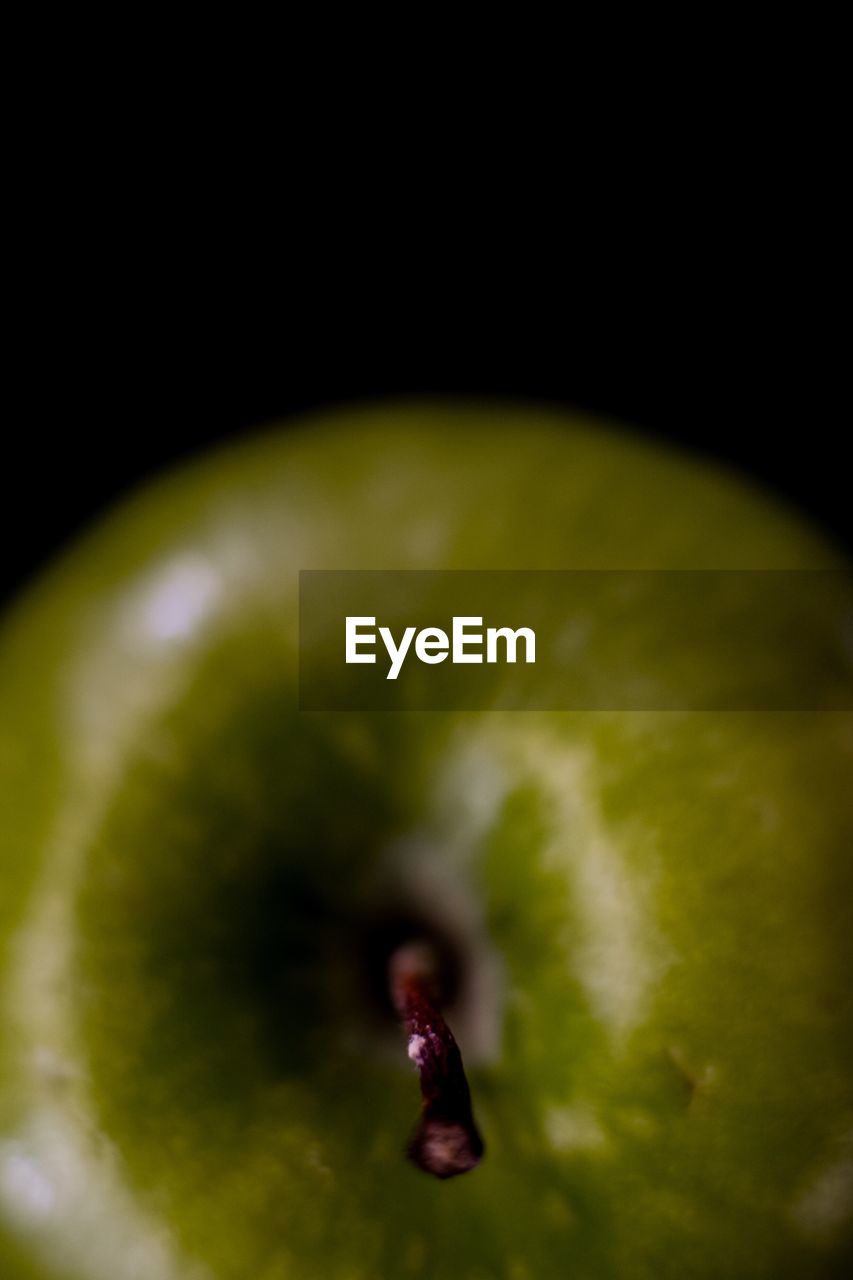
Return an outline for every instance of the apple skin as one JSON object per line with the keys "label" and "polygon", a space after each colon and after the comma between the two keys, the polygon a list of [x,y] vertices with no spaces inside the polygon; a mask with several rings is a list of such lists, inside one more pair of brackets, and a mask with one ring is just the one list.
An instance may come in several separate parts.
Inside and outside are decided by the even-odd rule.
{"label": "apple skin", "polygon": [[[853,716],[843,713],[541,713],[300,715],[295,708],[297,573],[300,568],[810,568],[837,565],[837,555],[793,516],[731,475],[602,425],[518,405],[398,404],[342,412],[215,452],[127,501],[35,584],[7,619],[0,641],[0,734],[2,1047],[0,1051],[0,1261],[5,1276],[129,1280],[339,1278],[686,1280],[846,1276],[853,1261],[853,788]],[[465,1056],[488,1155],[474,1173],[441,1185],[410,1167],[401,1153],[418,1108],[416,1080],[368,972],[371,941],[385,920],[419,913],[455,947],[460,987],[449,1017]]]}

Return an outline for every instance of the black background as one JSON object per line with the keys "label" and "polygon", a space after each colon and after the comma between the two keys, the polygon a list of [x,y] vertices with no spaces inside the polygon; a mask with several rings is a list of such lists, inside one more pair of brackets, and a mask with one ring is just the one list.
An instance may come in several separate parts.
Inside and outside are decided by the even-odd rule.
{"label": "black background", "polygon": [[71,85],[13,123],[22,170],[9,173],[5,358],[0,475],[4,567],[0,595],[15,588],[127,490],[172,462],[231,434],[311,408],[366,397],[417,393],[510,395],[572,405],[627,422],[699,454],[726,461],[787,498],[849,548],[852,544],[847,458],[849,241],[843,113],[846,74],[827,29],[797,22],[772,33],[737,16],[685,31],[663,19],[661,25],[618,23],[605,42],[549,40],[537,27],[531,48],[513,24],[506,56],[476,40],[471,66],[457,50],[457,32],[441,30],[423,68],[406,57],[371,68],[345,37],[321,42],[323,59],[338,48],[343,62],[318,65],[302,43],[270,44],[271,69],[193,57],[198,87],[179,57],[171,79],[162,65],[163,32],[156,30],[158,81],[144,59],[140,78],[121,57],[100,59],[90,82],[70,57]]}
{"label": "black background", "polygon": [[464,254],[423,256],[417,244],[348,270],[351,259],[365,256],[356,244],[332,263],[291,244],[290,257],[232,263],[227,282],[215,257],[195,251],[190,268],[175,245],[168,257],[128,242],[109,271],[102,253],[95,273],[84,263],[67,272],[62,256],[23,324],[23,396],[9,396],[3,489],[7,565],[1,591],[9,595],[123,493],[170,463],[234,434],[314,408],[361,398],[413,394],[510,396],[580,407],[625,422],[688,450],[730,464],[793,502],[846,548],[853,545],[845,452],[847,397],[842,375],[842,354],[824,277],[804,248],[782,258],[753,239],[710,248],[701,238],[670,244],[665,257],[638,242],[603,252],[601,237],[594,248],[583,244],[555,258],[552,241],[538,259],[527,255],[527,239],[501,260],[482,249],[470,271]]}

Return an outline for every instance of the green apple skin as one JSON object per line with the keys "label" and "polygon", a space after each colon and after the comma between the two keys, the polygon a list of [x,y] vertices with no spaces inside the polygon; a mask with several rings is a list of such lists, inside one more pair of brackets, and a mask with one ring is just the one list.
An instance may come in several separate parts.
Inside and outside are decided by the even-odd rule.
{"label": "green apple skin", "polygon": [[[222,450],[168,477],[123,505],[36,584],[7,619],[0,641],[0,810],[2,817],[0,1128],[0,1268],[5,1276],[75,1280],[557,1280],[759,1280],[848,1276],[853,1260],[853,716],[839,713],[659,713],[301,714],[296,710],[297,572],[305,568],[807,568],[837,565],[838,556],[796,518],[731,475],[610,428],[530,407],[398,404],[344,411]],[[488,1154],[474,1173],[440,1184],[410,1166],[401,1153],[417,1112],[417,1083],[396,1030],[361,975],[372,926],[391,912],[419,911],[457,946],[462,981],[455,1021]]]}

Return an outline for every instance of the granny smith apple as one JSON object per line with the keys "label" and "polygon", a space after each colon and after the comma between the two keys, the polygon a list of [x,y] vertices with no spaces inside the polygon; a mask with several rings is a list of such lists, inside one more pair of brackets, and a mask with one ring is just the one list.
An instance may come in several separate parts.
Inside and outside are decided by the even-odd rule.
{"label": "granny smith apple", "polygon": [[[298,572],[303,569],[813,569],[838,567],[839,557],[793,515],[731,475],[614,429],[536,408],[444,404],[364,406],[227,447],[167,477],[117,509],[34,585],[7,618],[0,640],[0,998],[0,1264],[4,1276],[88,1280],[612,1280],[801,1280],[848,1275],[853,1261],[853,715],[846,711],[311,712],[298,710]],[[418,1109],[417,1077],[387,989],[388,966],[401,943],[425,937],[442,958],[444,1012],[463,1056],[485,1154],[475,1169],[446,1181],[428,1177],[404,1156]],[[644,621],[664,646],[676,620],[665,612]]]}

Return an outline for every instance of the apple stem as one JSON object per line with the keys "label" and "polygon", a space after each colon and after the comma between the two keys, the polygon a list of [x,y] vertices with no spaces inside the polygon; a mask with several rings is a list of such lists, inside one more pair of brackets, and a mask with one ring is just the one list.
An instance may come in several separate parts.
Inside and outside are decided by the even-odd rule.
{"label": "apple stem", "polygon": [[471,1098],[460,1051],[438,1005],[437,960],[433,948],[426,942],[408,942],[393,952],[389,966],[391,996],[408,1038],[408,1056],[419,1071],[422,1106],[420,1122],[408,1146],[408,1157],[422,1170],[444,1179],[469,1171],[479,1163],[485,1148],[473,1118]]}

